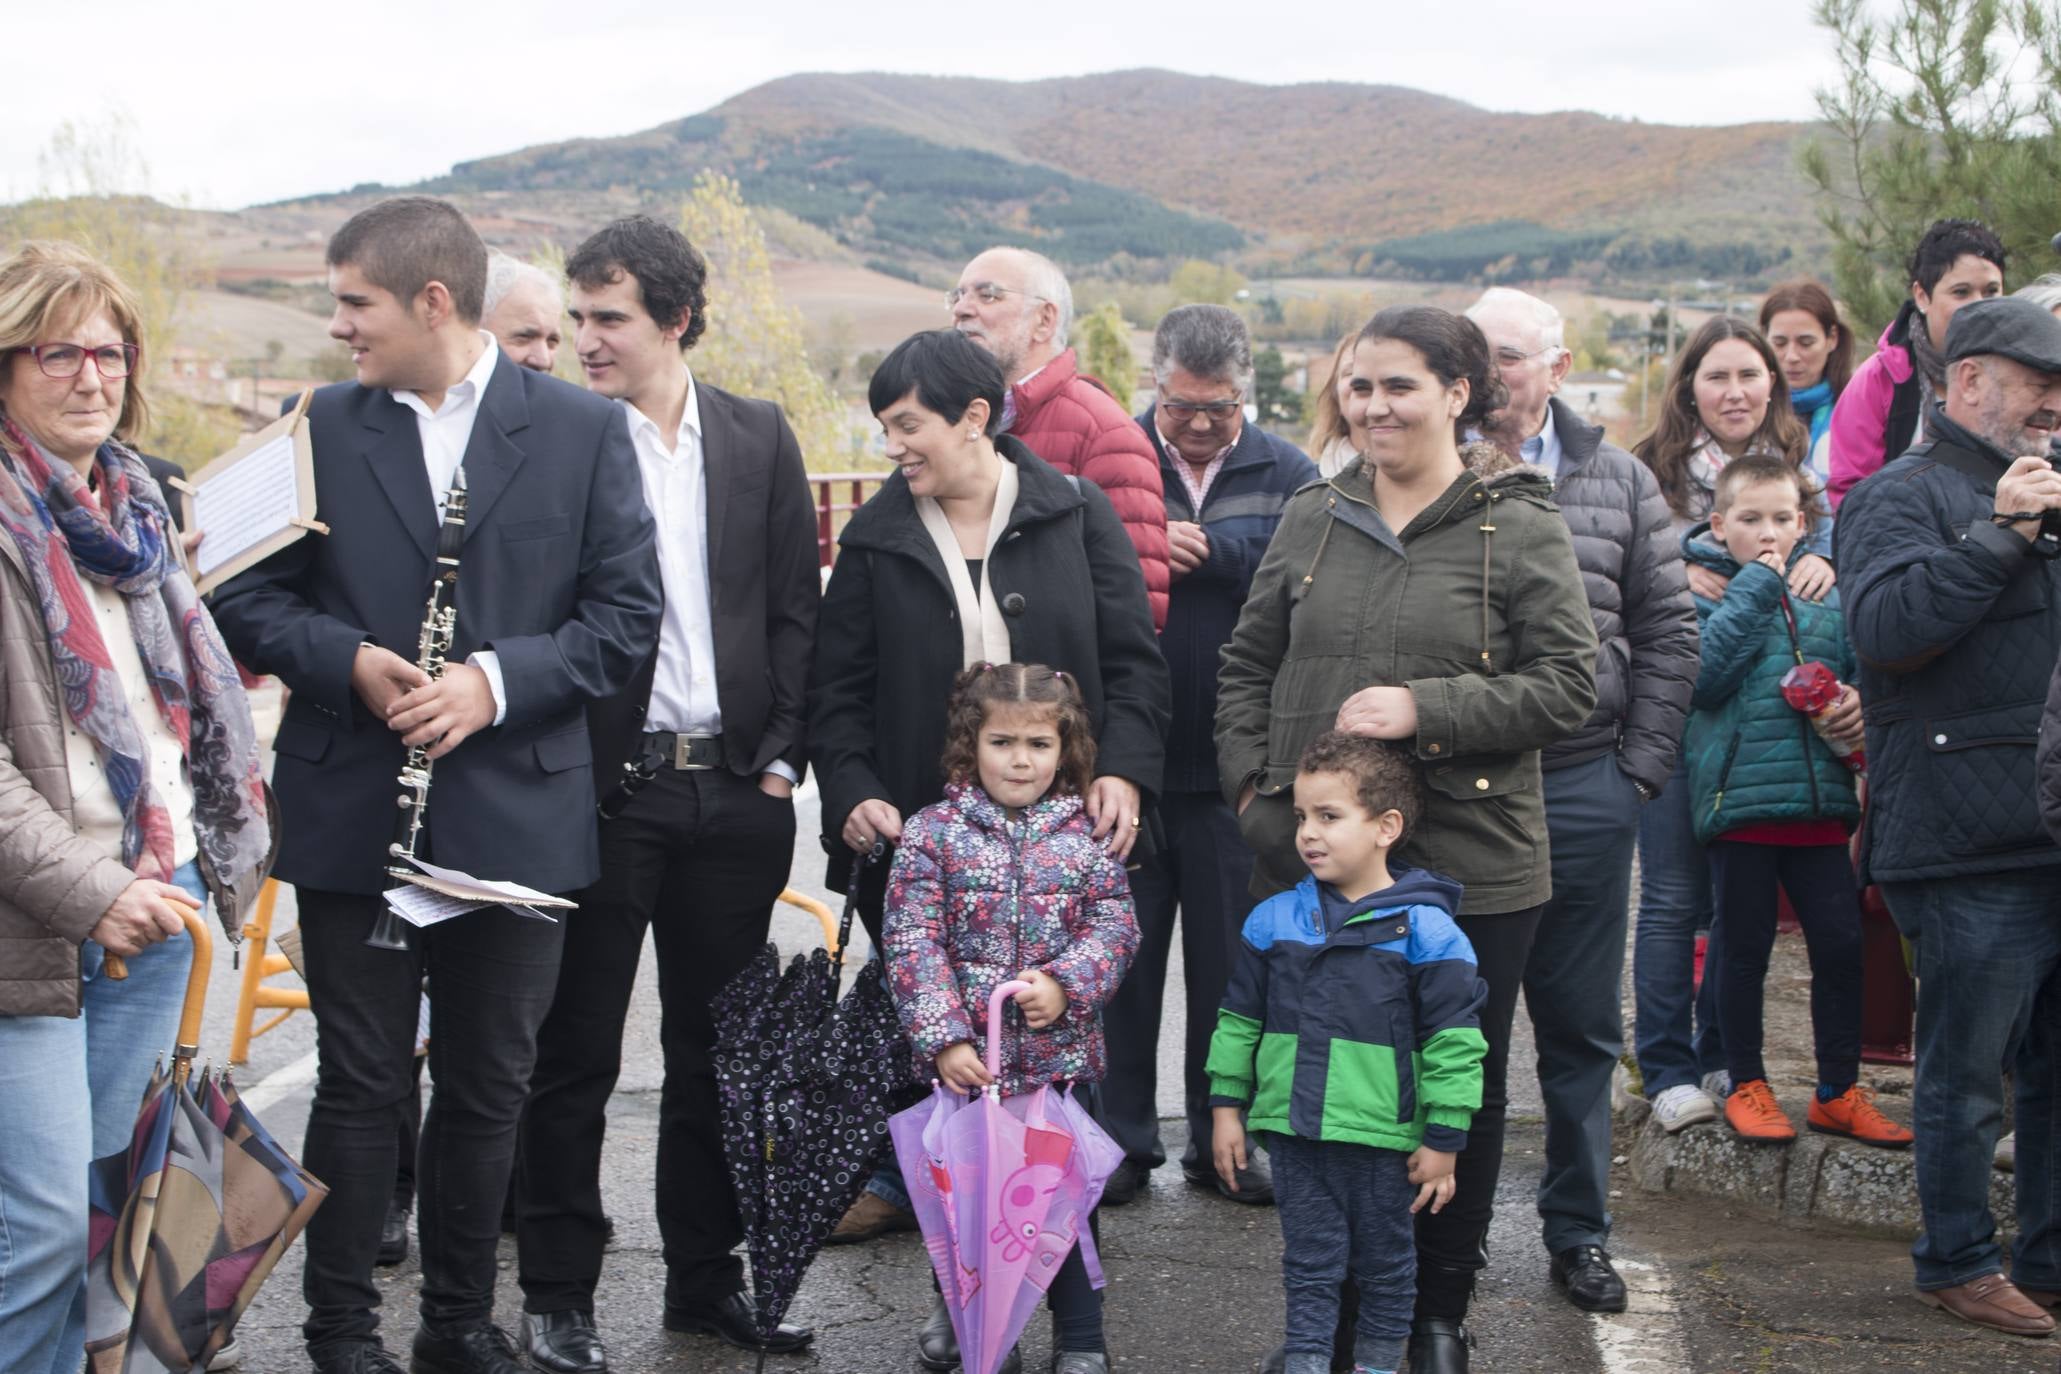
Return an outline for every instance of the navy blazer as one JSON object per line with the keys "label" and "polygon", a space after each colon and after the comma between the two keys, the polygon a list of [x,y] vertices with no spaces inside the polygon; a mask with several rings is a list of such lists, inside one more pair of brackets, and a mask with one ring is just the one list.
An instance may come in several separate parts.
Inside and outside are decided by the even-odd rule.
{"label": "navy blazer", "polygon": [[[485,648],[497,652],[506,692],[506,717],[437,761],[427,815],[428,859],[479,876],[563,893],[585,887],[599,875],[586,705],[623,690],[658,634],[662,601],[652,525],[622,413],[612,401],[515,365],[503,353],[490,377],[464,458],[468,491],[452,663]],[[394,831],[403,744],[356,696],[349,680],[358,645],[370,641],[414,661],[430,583],[438,525],[415,414],[386,391],[351,382],[318,389],[309,410],[319,517],[331,533],[305,537],[219,588],[213,613],[232,652],[253,670],[279,675],[292,694],[278,734],[275,778],[283,829],[276,876],[318,890],[372,895],[392,885],[384,871]]]}

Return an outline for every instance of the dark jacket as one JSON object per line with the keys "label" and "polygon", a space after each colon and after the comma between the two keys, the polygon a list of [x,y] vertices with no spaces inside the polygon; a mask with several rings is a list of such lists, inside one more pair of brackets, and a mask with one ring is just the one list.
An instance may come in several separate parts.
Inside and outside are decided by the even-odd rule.
{"label": "dark jacket", "polygon": [[[1852,825],[1860,815],[1852,772],[1799,711],[1781,696],[1781,678],[1801,659],[1823,663],[1843,681],[1851,683],[1857,668],[1844,629],[1836,588],[1820,603],[1789,596],[1784,578],[1758,562],[1742,566],[1701,526],[1682,537],[1684,555],[1730,580],[1721,601],[1695,600],[1701,623],[1701,660],[1686,743],[1696,838],[1704,843],[1746,825],[1833,818]],[[1792,553],[1791,563],[1808,552],[1800,542]],[[1796,618],[1794,639],[1783,609]]]}
{"label": "dark jacket", "polygon": [[1452,915],[1460,896],[1458,885],[1438,874],[1401,869],[1389,888],[1351,904],[1307,875],[1294,889],[1262,902],[1246,919],[1207,1061],[1212,1105],[1249,1106],[1249,1129],[1410,1152],[1421,1144],[1454,1153],[1464,1148],[1473,1115],[1481,1107],[1486,1043],[1479,1020],[1488,989],[1477,973],[1474,950]]}
{"label": "dark jacket", "polygon": [[2042,825],[2037,799],[2035,755],[2049,683],[2061,654],[2061,561],[2033,557],[2026,539],[1991,522],[1996,480],[2010,464],[2006,455],[1935,410],[1929,418],[1933,436],[1853,488],[1841,507],[1834,538],[1849,635],[1859,658],[1870,780],[1870,806],[1864,826],[1863,865],[1871,881],[1908,881],[2061,865],[2061,851]]}
{"label": "dark jacket", "polygon": [[1463,915],[1511,912],[1543,903],[1552,892],[1538,751],[1582,725],[1594,707],[1595,632],[1565,523],[1549,499],[1549,483],[1536,469],[1520,469],[1486,480],[1467,470],[1398,534],[1379,516],[1366,463],[1357,461],[1329,481],[1305,487],[1288,502],[1222,660],[1216,730],[1222,788],[1233,805],[1249,783],[1258,790],[1239,822],[1255,858],[1254,894],[1264,896],[1294,886],[1304,871],[1294,846],[1291,787],[1302,748],[1332,725],[1344,700],[1366,686],[1387,685],[1410,688],[1419,718],[1412,748],[1425,769],[1426,807],[1399,861],[1451,875],[1465,886]]}
{"label": "dark jacket", "polygon": [[[947,699],[961,664],[961,635],[946,569],[917,512],[905,479],[897,472],[855,513],[839,537],[840,552],[824,595],[809,687],[808,757],[817,774],[830,887],[843,891],[851,856],[839,833],[852,807],[869,798],[886,799],[906,818],[942,798]],[[1099,748],[1095,772],[1127,778],[1149,795],[1160,791],[1169,689],[1134,548],[1104,494],[1091,481],[1076,485],[1006,434],[996,441],[1001,455],[1017,467],[1018,493],[1010,520],[988,563],[988,579],[1008,621],[1014,658],[1062,669],[1078,681],[1091,715]]]}
{"label": "dark jacket", "polygon": [[[754,777],[775,760],[784,760],[799,773],[805,766],[805,696],[821,585],[813,498],[795,436],[777,404],[727,393],[696,378],[695,389],[701,416],[706,519],[706,554],[717,689],[727,768],[741,776]],[[589,707],[597,792],[604,798],[615,789],[640,740],[657,659],[655,633],[627,690]]]}
{"label": "dark jacket", "polygon": [[[504,353],[490,376],[463,460],[469,491],[450,663],[489,647],[497,653],[506,691],[506,717],[437,761],[428,812],[433,861],[486,878],[568,893],[594,881],[599,861],[586,707],[622,690],[659,631],[661,602],[651,523],[623,415],[614,402],[514,364]],[[370,896],[391,885],[384,871],[394,833],[396,778],[406,754],[399,735],[373,717],[350,686],[358,645],[370,641],[415,662],[439,531],[415,415],[387,392],[352,382],[321,387],[308,410],[319,514],[331,533],[303,538],[219,588],[212,609],[231,652],[253,671],[278,675],[292,693],[277,735],[275,779],[283,831],[276,875],[296,885]]]}
{"label": "dark jacket", "polygon": [[1616,750],[1620,770],[1657,795],[1674,769],[1697,668],[1697,622],[1670,510],[1649,468],[1556,398],[1549,407],[1561,454],[1551,497],[1568,525],[1599,643],[1595,674],[1597,704],[1586,725],[1542,751],[1542,767],[1549,772]]}
{"label": "dark jacket", "polygon": [[1159,456],[1167,520],[1202,524],[1209,542],[1209,557],[1192,572],[1173,579],[1161,648],[1168,665],[1172,691],[1172,716],[1168,738],[1165,789],[1169,792],[1217,792],[1220,786],[1213,734],[1221,650],[1234,629],[1254,574],[1279,522],[1282,506],[1297,489],[1319,479],[1316,465],[1297,447],[1248,421],[1205,496],[1200,516],[1193,508],[1188,488],[1175,465],[1183,461],[1162,444],[1152,410],[1136,418]]}

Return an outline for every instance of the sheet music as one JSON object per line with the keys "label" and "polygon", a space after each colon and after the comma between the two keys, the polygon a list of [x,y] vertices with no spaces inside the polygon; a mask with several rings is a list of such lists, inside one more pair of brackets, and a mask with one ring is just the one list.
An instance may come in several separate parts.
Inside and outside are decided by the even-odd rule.
{"label": "sheet music", "polygon": [[458,870],[438,866],[417,858],[409,860],[425,877],[411,880],[415,885],[441,893],[455,900],[471,902],[474,906],[499,903],[515,907],[526,907],[539,914],[543,908],[573,909],[577,905],[573,901],[515,883],[480,879]]}
{"label": "sheet music", "polygon": [[288,527],[299,515],[295,448],[292,434],[281,434],[195,488],[194,524],[206,534],[195,556],[200,576],[206,575]]}
{"label": "sheet music", "polygon": [[385,892],[388,904],[403,920],[421,929],[494,905],[502,905],[519,915],[553,922],[557,918],[524,902],[470,900],[428,887],[406,883]]}

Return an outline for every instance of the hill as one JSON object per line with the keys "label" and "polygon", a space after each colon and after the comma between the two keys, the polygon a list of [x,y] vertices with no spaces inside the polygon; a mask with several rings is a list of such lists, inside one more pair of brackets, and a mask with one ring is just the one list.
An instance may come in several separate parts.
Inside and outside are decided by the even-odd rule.
{"label": "hill", "polygon": [[1703,270],[1749,277],[1793,256],[1816,258],[1824,245],[1793,157],[1804,124],[1673,127],[1583,113],[1502,114],[1408,88],[1330,83],[1274,86],[1145,69],[1033,82],[885,74],[791,76],[766,83],[702,113],[621,138],[570,140],[460,164],[421,189],[460,196],[541,197],[568,210],[674,195],[706,166],[736,175],[748,196],[828,232],[861,256],[952,264],[995,239],[1033,240],[1063,262],[1241,254],[1251,263],[1328,262],[1357,272],[1386,268],[1422,275],[1468,274],[1505,258],[1549,272],[1596,261],[1623,272]]}

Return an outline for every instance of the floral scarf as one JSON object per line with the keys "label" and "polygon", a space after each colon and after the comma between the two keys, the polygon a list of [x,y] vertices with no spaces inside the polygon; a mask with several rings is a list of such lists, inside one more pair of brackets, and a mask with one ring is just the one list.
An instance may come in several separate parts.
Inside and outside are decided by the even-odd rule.
{"label": "floral scarf", "polygon": [[254,725],[236,666],[171,544],[173,525],[158,486],[136,455],[110,439],[95,454],[100,501],[71,464],[50,459],[10,421],[0,420],[9,444],[0,453],[0,521],[20,549],[48,637],[67,716],[92,742],[124,818],[121,860],[141,877],[169,882],[175,869],[174,840],[161,788],[177,781],[151,778],[145,740],[128,704],[81,579],[112,587],[124,596],[131,633],[162,719],[184,751],[194,793],[194,822],[204,867],[224,887],[267,862],[272,839]]}
{"label": "floral scarf", "polygon": [[[1714,502],[1717,479],[1729,459],[1721,445],[1706,431],[1699,431],[1697,446],[1686,461],[1687,500],[1691,515],[1686,521],[1678,519],[1676,523],[1680,527],[1697,524],[1708,518]],[[1748,452],[1751,456],[1782,457],[1779,451],[1757,442]]]}

